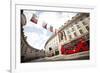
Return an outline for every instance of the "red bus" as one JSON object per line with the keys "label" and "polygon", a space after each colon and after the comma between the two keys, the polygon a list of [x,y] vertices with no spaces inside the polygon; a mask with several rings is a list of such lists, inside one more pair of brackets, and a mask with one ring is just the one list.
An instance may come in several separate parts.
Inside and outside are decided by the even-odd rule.
{"label": "red bus", "polygon": [[61,54],[65,55],[70,54],[72,54],[84,51],[88,51],[89,49],[89,38],[88,40],[81,38],[74,40],[68,43],[61,46]]}

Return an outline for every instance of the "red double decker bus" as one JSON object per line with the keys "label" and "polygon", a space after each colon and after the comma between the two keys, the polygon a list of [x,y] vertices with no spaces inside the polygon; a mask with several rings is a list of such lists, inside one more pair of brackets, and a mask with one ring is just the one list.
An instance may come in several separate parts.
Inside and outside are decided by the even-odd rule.
{"label": "red double decker bus", "polygon": [[78,53],[79,52],[88,51],[89,49],[89,37],[88,39],[86,35],[85,37],[87,38],[82,37],[74,40],[66,44],[63,44],[61,47],[61,54],[65,55],[70,54]]}

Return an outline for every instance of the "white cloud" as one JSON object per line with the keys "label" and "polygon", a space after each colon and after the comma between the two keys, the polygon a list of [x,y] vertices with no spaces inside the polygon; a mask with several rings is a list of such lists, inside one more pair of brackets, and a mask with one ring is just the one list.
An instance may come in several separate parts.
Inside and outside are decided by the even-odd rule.
{"label": "white cloud", "polygon": [[34,32],[30,33],[27,34],[28,38],[27,36],[27,41],[29,44],[35,48],[39,49],[43,49],[45,44],[45,43],[49,37],[48,35],[41,34]]}

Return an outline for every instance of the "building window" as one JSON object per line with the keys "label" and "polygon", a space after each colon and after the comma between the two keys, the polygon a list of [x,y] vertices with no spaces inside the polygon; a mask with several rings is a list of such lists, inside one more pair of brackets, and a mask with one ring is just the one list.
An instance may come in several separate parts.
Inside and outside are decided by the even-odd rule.
{"label": "building window", "polygon": [[81,17],[80,21],[84,20],[82,19]]}
{"label": "building window", "polygon": [[38,50],[35,50],[35,52],[38,52]]}
{"label": "building window", "polygon": [[58,34],[59,36],[59,41],[64,40],[66,37],[65,32],[63,31]]}
{"label": "building window", "polygon": [[89,26],[86,26],[86,28],[89,32]]}
{"label": "building window", "polygon": [[77,37],[76,31],[75,33],[74,31],[74,36]]}
{"label": "building window", "polygon": [[64,38],[65,39],[66,39],[66,35],[64,31],[63,30]]}
{"label": "building window", "polygon": [[53,49],[50,47],[49,50],[50,51]]}
{"label": "building window", "polygon": [[80,27],[80,25],[77,25],[78,30]]}
{"label": "building window", "polygon": [[30,53],[34,52],[32,51],[34,50],[30,50]]}
{"label": "building window", "polygon": [[77,24],[77,22],[74,23]]}
{"label": "building window", "polygon": [[59,55],[59,50],[57,48],[55,51],[55,55]]}
{"label": "building window", "polygon": [[80,34],[83,34],[82,28],[80,31],[79,29]]}
{"label": "building window", "polygon": [[87,13],[86,17],[89,17],[89,13]]}
{"label": "building window", "polygon": [[86,23],[84,22],[81,23],[84,25],[86,25]]}
{"label": "building window", "polygon": [[59,41],[63,40],[63,33],[61,32],[57,35],[59,35]]}
{"label": "building window", "polygon": [[28,53],[27,52],[27,48],[25,48],[24,54]]}
{"label": "building window", "polygon": [[72,39],[72,37],[73,36],[69,35],[69,38]]}
{"label": "building window", "polygon": [[67,34],[70,34],[70,31],[67,31]]}
{"label": "building window", "polygon": [[61,40],[63,40],[63,32],[59,33],[61,34]]}
{"label": "building window", "polygon": [[74,27],[73,29],[72,27],[72,31],[75,31]]}

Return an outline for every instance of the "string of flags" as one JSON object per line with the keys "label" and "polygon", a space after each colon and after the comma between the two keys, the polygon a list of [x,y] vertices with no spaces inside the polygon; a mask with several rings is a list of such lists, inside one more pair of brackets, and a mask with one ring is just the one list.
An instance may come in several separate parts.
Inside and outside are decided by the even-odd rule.
{"label": "string of flags", "polygon": [[[48,23],[43,22],[42,27],[47,30],[55,34],[59,33],[57,32],[59,31],[52,26],[47,24]],[[46,27],[50,26],[49,27],[49,28]]]}
{"label": "string of flags", "polygon": [[[58,32],[58,30],[53,28],[53,26],[49,25],[45,22],[43,22],[42,25],[43,28],[50,31],[51,32],[55,34],[59,33]],[[33,13],[32,17],[31,17],[30,21],[36,24],[38,23],[38,19],[37,15]],[[49,28],[47,28],[48,25]]]}
{"label": "string of flags", "polygon": [[43,28],[47,29],[47,23],[43,22],[42,25]]}
{"label": "string of flags", "polygon": [[[59,32],[58,30],[53,28],[53,26],[49,25],[47,24],[49,23],[43,22],[42,25],[43,28],[55,34],[59,33],[58,34],[59,38],[59,41],[63,40],[64,38],[67,39],[64,31],[63,32]],[[32,22],[36,24],[37,24],[38,20],[37,16],[34,14],[33,14],[32,18],[29,20]],[[49,28],[48,29],[48,27],[49,27]]]}
{"label": "string of flags", "polygon": [[37,24],[38,20],[38,17],[34,14],[33,14],[30,20],[32,22],[36,24]]}

